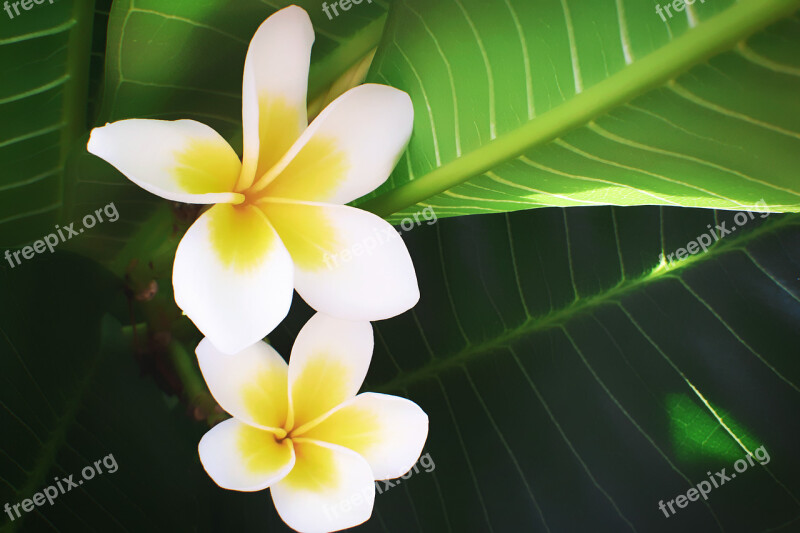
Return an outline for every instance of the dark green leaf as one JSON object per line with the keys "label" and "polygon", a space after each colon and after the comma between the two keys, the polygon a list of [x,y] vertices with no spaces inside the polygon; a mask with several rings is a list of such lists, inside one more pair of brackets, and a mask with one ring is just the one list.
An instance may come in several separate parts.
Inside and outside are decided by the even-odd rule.
{"label": "dark green leaf", "polygon": [[[450,219],[414,230],[406,236],[420,280],[421,301],[410,313],[376,324],[376,351],[365,389],[410,397],[430,415],[430,435],[426,448],[437,465],[433,474],[418,473],[377,497],[376,514],[364,531],[767,531],[790,531],[800,515],[800,462],[797,458],[800,315],[800,220],[797,215],[757,215],[739,228],[728,213],[667,207],[553,209]],[[659,500],[671,500],[722,468],[733,469],[733,463],[763,444],[772,461],[752,468],[710,494],[708,502],[695,502],[668,519],[657,507]],[[722,221],[737,229],[712,248],[668,269],[659,266],[658,255],[679,249]],[[284,354],[309,312],[296,306],[289,321],[271,337]]]}

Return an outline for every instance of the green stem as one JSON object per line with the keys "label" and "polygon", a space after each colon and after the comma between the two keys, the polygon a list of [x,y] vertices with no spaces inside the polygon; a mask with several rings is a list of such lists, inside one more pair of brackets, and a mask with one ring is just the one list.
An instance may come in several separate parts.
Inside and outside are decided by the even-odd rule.
{"label": "green stem", "polygon": [[169,355],[174,367],[184,386],[184,392],[187,398],[192,401],[196,398],[209,394],[199,370],[194,363],[194,357],[191,357],[182,344],[176,341],[172,341],[169,346]]}
{"label": "green stem", "polygon": [[176,373],[184,388],[184,395],[188,404],[201,410],[202,417],[211,425],[226,416],[218,411],[218,404],[211,395],[196,363],[196,358],[186,350],[180,342],[173,340],[168,347],[170,360]]}

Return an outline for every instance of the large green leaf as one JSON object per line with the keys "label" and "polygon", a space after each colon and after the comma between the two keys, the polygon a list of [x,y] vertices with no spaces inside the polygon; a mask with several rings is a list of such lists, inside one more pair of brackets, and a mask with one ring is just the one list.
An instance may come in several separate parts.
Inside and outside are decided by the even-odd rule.
{"label": "large green leaf", "polygon": [[63,168],[69,152],[84,132],[92,29],[93,1],[86,0],[77,2],[67,1],[37,5],[29,12],[18,7],[20,14],[10,18],[2,11],[3,22],[0,26],[0,63],[3,73],[0,83],[0,243],[3,247],[20,245],[49,233],[64,207],[63,182]]}
{"label": "large green leaf", "polygon": [[393,220],[432,204],[442,216],[509,211],[544,206],[660,204],[734,209],[750,206],[762,199],[779,211],[800,211],[800,189],[796,170],[800,161],[800,64],[796,51],[800,43],[800,21],[791,13],[800,6],[797,0],[719,0],[696,2],[662,21],[655,8],[659,0],[602,0],[583,2],[564,0],[450,0],[446,1],[406,0],[394,5],[370,78],[403,89],[411,95],[416,111],[415,127],[409,150],[388,182],[364,206],[384,216],[400,211]]}
{"label": "large green leaf", "polygon": [[[445,220],[406,234],[420,281],[421,301],[411,312],[376,325],[376,351],[364,389],[403,395],[419,403],[430,416],[430,435],[426,448],[437,466],[432,474],[418,473],[377,497],[376,514],[364,531],[743,531],[791,531],[800,519],[800,462],[797,457],[800,368],[797,347],[800,340],[800,218],[796,215],[757,215],[739,227],[726,212],[650,207],[617,208],[595,207],[539,210]],[[696,502],[667,519],[657,507],[659,500],[672,500],[723,467],[731,474],[734,462],[763,444],[771,459],[767,466],[754,466],[709,494],[708,502]],[[658,260],[722,222],[737,229],[705,253],[666,268]],[[297,308],[271,340],[285,354],[309,311]]]}
{"label": "large green leaf", "polygon": [[[195,462],[191,442],[196,430],[177,408],[169,410],[153,384],[141,378],[131,355],[115,346],[112,333],[120,327],[105,327],[105,342],[101,342],[101,319],[119,286],[89,261],[55,255],[0,271],[0,290],[4,296],[0,315],[0,375],[3,381],[0,396],[0,501],[14,505],[42,491],[56,480],[73,474],[75,483],[81,478],[81,470],[112,453],[119,467],[115,473],[105,473],[58,497],[52,506],[46,503],[12,522],[4,512],[1,531],[84,530],[127,531],[147,529],[156,514],[165,515],[157,521],[177,527],[183,520],[164,512],[178,502],[179,507],[195,500],[180,490]],[[149,468],[164,471],[157,484],[140,475]]]}

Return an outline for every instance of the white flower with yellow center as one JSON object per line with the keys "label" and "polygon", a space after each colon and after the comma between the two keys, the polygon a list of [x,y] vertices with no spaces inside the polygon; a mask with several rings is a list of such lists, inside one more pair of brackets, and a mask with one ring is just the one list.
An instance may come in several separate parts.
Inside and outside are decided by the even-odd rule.
{"label": "white flower with yellow center", "polygon": [[171,121],[132,119],[111,123],[92,131],[87,150],[112,164],[138,186],[164,198],[184,203],[215,204],[190,227],[177,249],[173,273],[175,302],[215,346],[227,354],[238,352],[263,338],[287,315],[294,288],[312,308],[347,320],[380,320],[400,314],[416,304],[419,294],[414,268],[403,241],[386,221],[368,212],[343,205],[375,189],[386,180],[410,139],[414,110],[407,94],[385,85],[367,84],[351,89],[328,106],[309,126],[306,107],[308,73],[314,34],[307,12],[295,5],[276,12],[261,25],[251,41],[244,66],[243,87],[243,161],[220,135],[204,124],[190,120]]}
{"label": "white flower with yellow center", "polygon": [[223,355],[205,338],[196,351],[203,375],[212,394],[221,406],[234,417],[219,424],[206,433],[199,443],[200,460],[208,473],[221,488],[243,491],[256,491],[270,487],[273,501],[281,518],[295,530],[308,533],[333,531],[358,525],[370,517],[375,494],[374,481],[399,477],[411,469],[419,457],[427,437],[428,417],[416,403],[400,397],[375,393],[356,394],[368,370],[373,350],[373,335],[370,323],[341,320],[318,313],[302,328],[293,346],[289,364],[268,344],[259,342],[235,355]]}

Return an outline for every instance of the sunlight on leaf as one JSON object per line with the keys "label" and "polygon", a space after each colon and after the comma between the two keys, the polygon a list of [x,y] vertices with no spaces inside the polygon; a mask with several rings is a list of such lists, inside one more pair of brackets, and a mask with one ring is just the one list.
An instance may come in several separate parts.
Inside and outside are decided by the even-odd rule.
{"label": "sunlight on leaf", "polygon": [[[712,414],[695,400],[684,394],[669,394],[665,400],[670,420],[670,429],[675,453],[681,461],[703,461],[712,458],[727,462],[732,462],[743,457],[746,453]],[[735,436],[751,451],[761,445],[724,411],[714,407],[712,407]]]}

